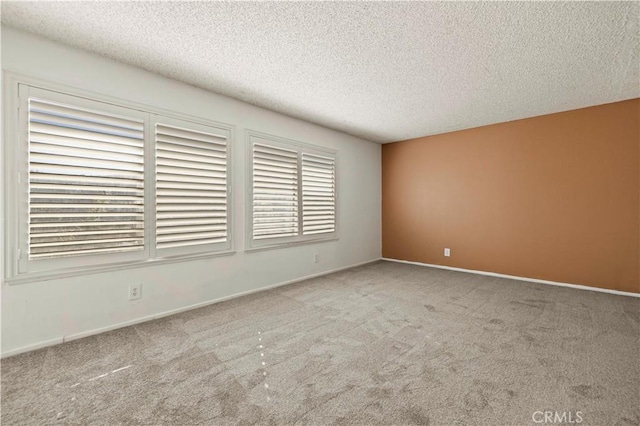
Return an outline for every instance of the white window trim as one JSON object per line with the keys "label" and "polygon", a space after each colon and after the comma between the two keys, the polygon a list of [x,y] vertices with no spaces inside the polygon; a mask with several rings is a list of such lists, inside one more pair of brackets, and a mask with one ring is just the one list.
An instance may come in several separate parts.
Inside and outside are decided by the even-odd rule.
{"label": "white window trim", "polygon": [[[106,264],[128,261],[139,261],[149,258],[149,245],[145,245],[142,250],[119,253],[118,252],[89,254],[50,259],[39,259],[29,260],[27,255],[29,234],[29,220],[28,215],[19,213],[17,218],[18,230],[18,248],[21,254],[18,258],[18,274],[26,274],[36,272],[45,272],[54,269],[66,269],[75,267],[80,263],[84,263],[90,266],[102,266]],[[51,91],[43,92],[43,89],[20,84],[19,89],[19,117],[17,139],[19,148],[15,158],[15,163],[19,175],[17,188],[17,203],[16,207],[19,212],[21,206],[29,206],[29,192],[24,190],[29,179],[28,148],[28,109],[27,98],[31,96],[38,97],[44,97],[48,100],[65,104],[71,103],[76,107],[92,109],[96,109],[96,101]],[[149,177],[148,170],[149,162],[147,157],[149,142],[147,114],[139,111],[103,103],[98,106],[103,112],[124,115],[144,121],[145,137],[144,142],[145,160],[144,164],[145,170],[145,202],[150,194],[150,189],[146,183]],[[149,209],[145,205],[144,216],[144,232],[146,241],[150,231]]]}
{"label": "white window trim", "polygon": [[[337,150],[282,137],[246,128],[245,133],[246,171],[245,212],[245,252],[251,252],[334,241],[339,239],[338,166],[338,159]],[[287,149],[294,149],[318,155],[328,155],[334,157],[336,174],[335,183],[335,231],[331,233],[308,235],[300,235],[293,237],[253,240],[253,139],[260,139],[264,144]],[[298,159],[298,174],[301,183],[301,163]],[[299,212],[302,207],[302,199],[299,199]],[[299,221],[303,221],[303,217],[299,215]]]}
{"label": "white window trim", "polygon": [[[2,105],[3,140],[2,147],[3,185],[2,190],[4,213],[3,227],[5,240],[4,255],[0,261],[4,262],[4,274],[3,281],[10,285],[41,281],[164,264],[230,255],[235,253],[234,215],[232,154],[236,130],[234,125],[180,113],[175,111],[135,102],[32,77],[24,74],[2,70]],[[21,104],[19,86],[23,85],[111,105],[115,107],[130,109],[149,115],[148,123],[152,122],[154,115],[162,116],[218,129],[228,134],[227,143],[228,164],[227,173],[227,208],[228,244],[213,251],[158,257],[147,256],[141,259],[129,260],[115,259],[111,262],[81,266],[71,266],[53,269],[20,272],[20,251],[23,245],[21,237],[20,203],[24,197],[21,193],[20,185],[28,178],[21,169],[20,160],[24,161],[26,139],[20,134],[22,121],[27,119],[28,112]],[[155,180],[150,174],[155,172],[155,162],[154,143],[155,134],[149,123],[145,128],[145,180],[145,194],[155,189]],[[152,232],[155,225],[148,217],[153,208],[145,208],[145,252],[147,253],[155,247],[155,237]]]}

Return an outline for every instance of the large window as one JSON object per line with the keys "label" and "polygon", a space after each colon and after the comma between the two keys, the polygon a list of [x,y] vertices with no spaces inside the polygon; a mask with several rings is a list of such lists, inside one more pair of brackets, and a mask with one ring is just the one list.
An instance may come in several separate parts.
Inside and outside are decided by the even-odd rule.
{"label": "large window", "polygon": [[18,142],[10,153],[15,162],[10,165],[9,179],[17,184],[10,189],[9,210],[18,225],[15,229],[7,228],[9,240],[18,249],[8,265],[10,276],[54,273],[129,262],[141,262],[179,256],[213,253],[230,250],[229,189],[229,147],[230,129],[198,120],[182,119],[126,107],[20,84],[18,88],[19,108],[17,130]]}
{"label": "large window", "polygon": [[28,227],[29,239],[27,247],[28,259],[53,258],[85,254],[136,251],[144,249],[144,121],[140,118],[77,107],[47,100],[46,94],[41,98],[34,93],[28,100]]}
{"label": "large window", "polygon": [[250,205],[249,232],[248,244],[250,248],[256,248],[276,246],[336,238],[336,156],[334,151],[260,133],[249,131],[247,135],[250,154],[249,162],[251,185],[249,196]]}

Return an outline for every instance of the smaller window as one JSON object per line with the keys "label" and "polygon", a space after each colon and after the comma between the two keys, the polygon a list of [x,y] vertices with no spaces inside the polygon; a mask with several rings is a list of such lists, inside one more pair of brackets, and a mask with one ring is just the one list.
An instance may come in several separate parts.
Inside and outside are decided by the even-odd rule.
{"label": "smaller window", "polygon": [[253,239],[263,239],[293,237],[299,235],[298,216],[298,153],[294,150],[284,149],[256,143],[253,147]]}
{"label": "smaller window", "polygon": [[310,154],[302,152],[302,187],[303,235],[325,234],[335,232],[335,158],[328,156]]}
{"label": "smaller window", "polygon": [[336,237],[336,155],[334,151],[255,132],[248,132],[250,159],[249,165],[251,182],[250,201],[251,208],[248,223],[248,247],[255,248],[284,245],[319,240],[332,239]]}
{"label": "smaller window", "polygon": [[230,233],[228,215],[228,153],[227,132],[207,126],[164,117],[157,117],[155,126],[156,152],[156,251],[160,256],[205,252],[230,247]]}

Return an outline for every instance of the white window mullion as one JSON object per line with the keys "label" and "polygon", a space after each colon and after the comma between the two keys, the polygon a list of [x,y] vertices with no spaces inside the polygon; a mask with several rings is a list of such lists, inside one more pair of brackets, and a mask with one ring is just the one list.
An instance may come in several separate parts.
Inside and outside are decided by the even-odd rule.
{"label": "white window mullion", "polygon": [[303,235],[303,221],[304,217],[303,206],[303,191],[302,158],[302,153],[298,151],[297,166],[298,186],[297,190],[298,198],[298,219],[299,217],[298,225],[298,235],[301,236]]}
{"label": "white window mullion", "polygon": [[157,195],[156,171],[155,150],[155,128],[157,120],[157,116],[153,114],[149,114],[149,119],[145,131],[146,136],[145,145],[145,168],[146,172],[145,177],[146,182],[145,207],[146,223],[145,232],[149,259],[157,257],[156,234],[155,230],[157,225],[157,219],[156,215],[155,202]]}
{"label": "white window mullion", "polygon": [[29,135],[28,94],[29,88],[23,85],[19,85],[18,92],[18,121],[16,125],[18,129],[20,144],[28,149],[20,149],[16,156],[17,160],[17,171],[15,178],[17,183],[18,191],[12,191],[15,195],[16,204],[14,204],[12,213],[16,219],[18,224],[17,229],[12,230],[8,228],[7,232],[17,232],[17,251],[11,255],[16,256],[18,273],[23,273],[28,272],[29,250],[28,244],[29,234],[29,228],[28,215],[21,211],[20,206],[28,206],[28,181],[29,177],[28,146]]}

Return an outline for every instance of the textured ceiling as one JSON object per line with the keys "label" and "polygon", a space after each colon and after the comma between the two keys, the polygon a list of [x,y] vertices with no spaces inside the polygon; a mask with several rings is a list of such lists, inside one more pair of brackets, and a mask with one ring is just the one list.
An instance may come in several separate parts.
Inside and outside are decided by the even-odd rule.
{"label": "textured ceiling", "polygon": [[2,2],[3,23],[241,100],[377,142],[388,142],[640,97],[639,2],[529,2],[523,3],[501,2],[313,2],[229,3],[221,2]]}

